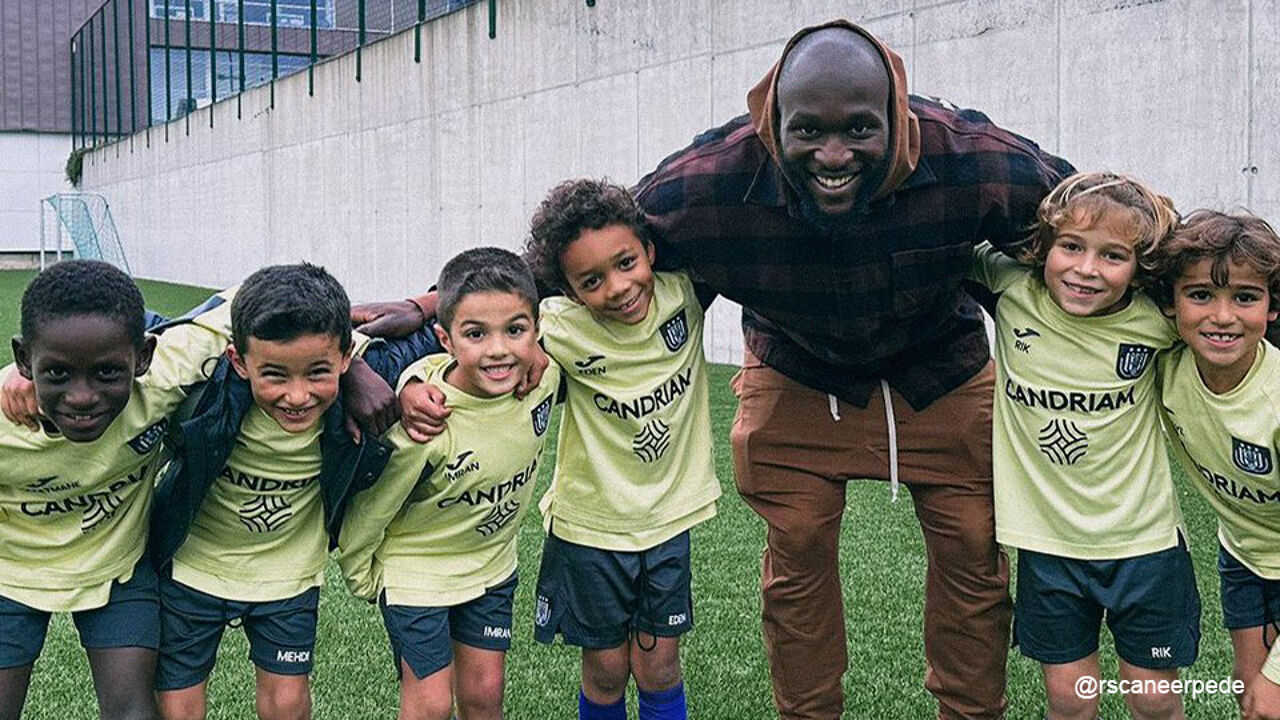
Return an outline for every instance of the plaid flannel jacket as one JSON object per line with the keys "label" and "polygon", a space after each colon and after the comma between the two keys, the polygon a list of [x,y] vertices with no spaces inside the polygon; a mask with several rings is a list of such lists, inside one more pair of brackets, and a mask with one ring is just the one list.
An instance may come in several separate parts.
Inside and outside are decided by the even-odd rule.
{"label": "plaid flannel jacket", "polygon": [[743,327],[747,348],[766,364],[802,384],[862,407],[882,378],[918,410],[967,381],[988,362],[989,353],[979,305],[962,289],[973,246],[985,239],[1005,250],[1023,240],[1041,199],[1074,169],[1065,161],[1040,150],[1033,142],[995,126],[985,115],[914,95],[909,105],[920,121],[921,152],[917,169],[890,194],[874,202],[865,218],[850,228],[826,234],[801,219],[790,187],[745,115],[699,135],[689,147],[669,157],[639,183],[635,192],[654,232],[659,266],[688,269],[696,281],[744,306]]}

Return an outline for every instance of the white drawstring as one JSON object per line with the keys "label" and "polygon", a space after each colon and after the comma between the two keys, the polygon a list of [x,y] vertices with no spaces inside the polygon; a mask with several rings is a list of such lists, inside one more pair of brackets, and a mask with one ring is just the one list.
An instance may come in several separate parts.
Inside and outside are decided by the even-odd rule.
{"label": "white drawstring", "polygon": [[836,397],[832,394],[828,394],[829,406],[829,410],[834,422],[839,422],[841,419],[838,409],[838,402]]}
{"label": "white drawstring", "polygon": [[898,459],[898,453],[896,431],[896,425],[889,384],[883,378],[880,382],[883,396],[888,430],[889,450],[889,461],[891,502],[896,502],[899,490]]}

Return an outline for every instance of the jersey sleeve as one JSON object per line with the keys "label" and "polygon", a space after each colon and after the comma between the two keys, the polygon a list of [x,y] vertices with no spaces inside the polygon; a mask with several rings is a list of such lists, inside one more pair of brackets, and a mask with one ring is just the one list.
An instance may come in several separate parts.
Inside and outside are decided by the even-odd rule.
{"label": "jersey sleeve", "polygon": [[1005,291],[1018,280],[1028,275],[1032,270],[996,249],[989,242],[983,242],[973,248],[971,265],[968,279],[978,283],[997,294]]}
{"label": "jersey sleeve", "polygon": [[421,479],[432,474],[442,463],[437,448],[445,447],[447,432],[424,445],[410,439],[402,426],[396,425],[385,438],[393,450],[389,461],[380,477],[373,486],[361,492],[354,497],[345,517],[338,541],[337,561],[352,595],[368,600],[375,600],[381,583],[373,566],[374,554],[383,542],[387,529]]}
{"label": "jersey sleeve", "polygon": [[159,336],[149,371],[140,379],[145,388],[160,391],[174,391],[181,397],[189,387],[206,379],[212,370],[214,361],[224,353],[231,337],[230,305],[237,288],[231,288],[217,294],[201,307],[203,311],[187,320],[172,324]]}

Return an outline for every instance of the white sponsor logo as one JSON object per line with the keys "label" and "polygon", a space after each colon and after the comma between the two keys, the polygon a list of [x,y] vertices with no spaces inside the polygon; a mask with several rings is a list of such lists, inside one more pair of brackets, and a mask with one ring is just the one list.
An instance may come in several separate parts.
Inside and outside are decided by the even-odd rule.
{"label": "white sponsor logo", "polygon": [[485,626],[483,629],[483,637],[510,639],[511,635],[511,630],[508,628],[489,626]]}
{"label": "white sponsor logo", "polygon": [[676,626],[687,622],[688,618],[687,612],[669,615],[668,622],[668,626]]}
{"label": "white sponsor logo", "polygon": [[311,652],[306,650],[300,651],[295,651],[277,650],[277,662],[296,663],[304,663],[309,661],[311,657]]}

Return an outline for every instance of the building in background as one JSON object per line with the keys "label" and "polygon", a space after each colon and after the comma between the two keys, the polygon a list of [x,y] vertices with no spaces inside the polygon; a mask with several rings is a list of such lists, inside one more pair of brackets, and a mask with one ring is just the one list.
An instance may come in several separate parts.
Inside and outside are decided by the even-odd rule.
{"label": "building in background", "polygon": [[64,173],[72,150],[108,142],[177,117],[238,92],[305,69],[310,63],[353,50],[363,39],[366,44],[417,23],[457,10],[479,0],[0,0],[0,266],[33,264],[40,241],[40,200],[56,193],[73,190]]}
{"label": "building in background", "polygon": [[39,202],[43,197],[70,189],[63,172],[71,147],[72,120],[69,39],[99,6],[101,0],[3,0],[0,4],[0,263],[31,263],[39,243]]}

